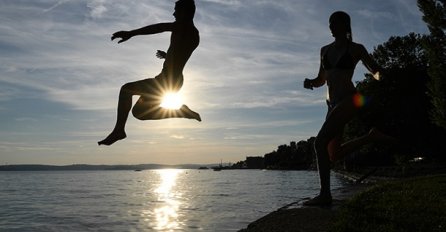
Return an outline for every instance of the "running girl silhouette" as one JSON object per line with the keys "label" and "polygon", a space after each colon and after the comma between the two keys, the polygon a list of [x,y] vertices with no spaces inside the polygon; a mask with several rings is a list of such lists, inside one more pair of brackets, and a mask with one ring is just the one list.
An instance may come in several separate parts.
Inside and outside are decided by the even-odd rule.
{"label": "running girl silhouette", "polygon": [[328,205],[332,203],[332,199],[330,187],[330,161],[336,161],[363,145],[371,142],[382,141],[395,142],[395,139],[382,133],[376,129],[371,129],[368,134],[353,140],[343,143],[342,138],[344,127],[355,115],[358,111],[359,107],[355,103],[355,99],[362,97],[357,91],[352,81],[353,74],[357,63],[361,61],[370,72],[374,74],[374,79],[381,80],[382,70],[371,57],[363,45],[352,41],[352,35],[350,21],[350,17],[346,12],[338,11],[331,15],[329,21],[329,27],[335,40],[331,43],[321,48],[321,62],[318,75],[313,79],[305,79],[304,84],[304,88],[311,89],[327,84],[328,88],[328,100],[327,98],[328,112],[326,118],[317,136],[314,144],[317,157],[317,161],[320,180],[320,191],[319,195],[308,201],[304,202],[304,205]]}

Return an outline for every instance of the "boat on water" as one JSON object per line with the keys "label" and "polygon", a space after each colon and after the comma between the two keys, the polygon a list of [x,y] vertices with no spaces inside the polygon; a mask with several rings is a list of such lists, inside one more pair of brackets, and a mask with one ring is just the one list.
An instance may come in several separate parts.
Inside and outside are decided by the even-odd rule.
{"label": "boat on water", "polygon": [[219,165],[220,166],[215,166],[211,168],[215,171],[221,171],[223,168],[222,159]]}

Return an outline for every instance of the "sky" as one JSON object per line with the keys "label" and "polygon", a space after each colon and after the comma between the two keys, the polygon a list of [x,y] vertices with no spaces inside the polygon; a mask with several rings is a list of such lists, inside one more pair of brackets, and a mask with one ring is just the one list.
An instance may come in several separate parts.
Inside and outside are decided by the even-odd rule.
{"label": "sky", "polygon": [[[148,163],[171,164],[200,164],[237,162],[249,156],[261,156],[274,150],[280,145],[307,139],[316,135],[323,122],[326,111],[326,86],[311,91],[303,88],[303,79],[317,76],[320,47],[333,41],[328,25],[328,18],[333,11],[342,10],[350,14],[354,41],[362,44],[370,51],[393,36],[404,36],[411,32],[426,34],[428,30],[414,0],[196,0],[195,26],[200,30],[201,42],[185,67],[184,74],[185,81],[181,91],[186,105],[201,114],[202,122],[185,119],[171,119],[152,121],[140,121],[130,116],[126,128],[127,138],[108,147],[96,144],[110,133],[115,123],[117,100],[120,87],[128,82],[155,77],[161,70],[163,61],[155,57],[156,50],[168,50],[170,33],[134,37],[122,44],[110,41],[111,34],[120,30],[131,30],[155,23],[172,21],[175,0],[0,0],[0,164],[135,164]],[[362,80],[366,70],[360,62],[355,70],[354,81]]]}

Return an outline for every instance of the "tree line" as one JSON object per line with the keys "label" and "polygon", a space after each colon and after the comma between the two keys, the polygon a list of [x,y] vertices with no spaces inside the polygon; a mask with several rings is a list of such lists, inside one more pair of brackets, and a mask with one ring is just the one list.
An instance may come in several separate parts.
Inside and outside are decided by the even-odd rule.
{"label": "tree line", "polygon": [[[387,42],[375,47],[371,55],[380,66],[385,70],[383,81],[376,81],[370,74],[366,74],[364,79],[356,83],[357,89],[364,97],[366,104],[361,108],[357,117],[347,124],[344,133],[344,139],[348,140],[364,134],[374,127],[396,138],[400,141],[399,145],[370,144],[351,154],[344,161],[343,165],[368,166],[378,166],[399,164],[413,160],[418,157],[435,162],[446,162],[446,151],[445,147],[446,135],[446,0],[418,0],[418,6],[431,34],[425,35],[411,33],[405,36],[391,36]],[[315,166],[315,158],[313,148],[314,137],[310,139],[279,146],[277,150],[264,154],[263,159],[265,168],[280,169],[307,169]],[[241,166],[241,162],[235,164]]]}

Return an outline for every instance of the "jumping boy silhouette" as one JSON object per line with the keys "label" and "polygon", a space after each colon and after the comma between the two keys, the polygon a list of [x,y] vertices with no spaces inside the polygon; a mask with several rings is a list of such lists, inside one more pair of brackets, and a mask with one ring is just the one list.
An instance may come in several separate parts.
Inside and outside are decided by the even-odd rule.
{"label": "jumping boy silhouette", "polygon": [[[125,42],[133,36],[155,34],[165,32],[171,32],[170,45],[167,52],[158,51],[156,55],[158,58],[165,59],[161,73],[155,77],[125,84],[121,87],[117,110],[117,120],[113,131],[104,139],[98,142],[98,145],[110,145],[119,140],[126,138],[125,125],[131,108],[135,118],[142,120],[153,120],[171,118],[183,118],[194,119],[201,121],[200,115],[190,109],[185,104],[178,109],[165,109],[160,106],[164,94],[170,92],[175,92],[179,91],[183,83],[183,75],[182,73],[186,63],[199,44],[199,32],[195,26],[193,20],[195,12],[195,5],[194,0],[180,0],[175,3],[175,10],[173,14],[175,18],[175,22],[154,24],[131,31],[120,31],[113,34],[111,40],[120,38],[119,43]],[[140,97],[132,109],[132,95],[139,95]]]}

